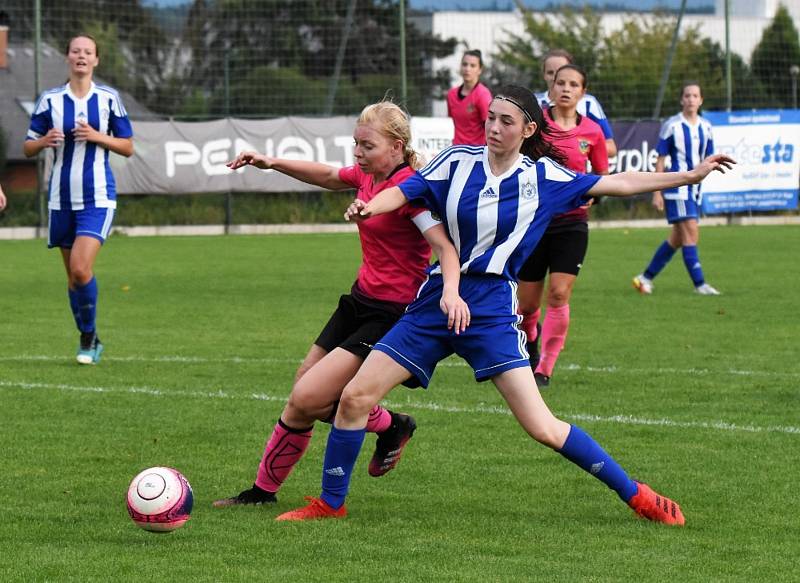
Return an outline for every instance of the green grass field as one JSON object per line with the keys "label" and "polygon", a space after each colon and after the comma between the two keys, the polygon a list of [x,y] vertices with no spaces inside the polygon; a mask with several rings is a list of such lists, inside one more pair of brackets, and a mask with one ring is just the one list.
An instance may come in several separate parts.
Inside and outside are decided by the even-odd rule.
{"label": "green grass field", "polygon": [[[654,296],[642,298],[631,287],[630,278],[642,269],[667,230],[596,231],[573,298],[571,331],[545,399],[558,416],[583,426],[632,473],[681,503],[688,521],[684,530],[641,521],[606,487],[522,433],[490,383],[476,384],[462,360],[443,361],[428,392],[397,389],[387,399],[392,407],[414,414],[420,426],[397,469],[381,479],[369,478],[366,467],[374,437],[368,436],[354,479],[345,520],[295,524],[275,523],[273,516],[302,504],[302,495],[318,495],[327,426],[319,423],[310,450],[280,493],[277,507],[212,509],[213,499],[234,494],[253,481],[264,443],[289,392],[295,368],[355,275],[360,253],[355,235],[110,239],[96,266],[101,289],[99,329],[107,350],[98,367],[79,367],[74,361],[77,338],[68,308],[61,260],[40,241],[0,241],[0,460],[0,580],[5,581],[522,581],[797,581],[800,525],[795,513],[800,447],[797,269],[800,229],[794,227],[704,228],[700,250],[707,277],[725,295],[704,298],[693,294],[679,255],[658,279]],[[140,530],[126,516],[125,495],[129,480],[142,468],[166,464],[182,470],[194,487],[195,509],[186,527],[160,536]]]}

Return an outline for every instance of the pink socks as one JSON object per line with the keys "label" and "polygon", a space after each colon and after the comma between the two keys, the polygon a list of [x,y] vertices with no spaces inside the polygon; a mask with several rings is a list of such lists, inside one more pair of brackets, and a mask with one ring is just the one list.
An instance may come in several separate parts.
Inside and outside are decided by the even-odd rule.
{"label": "pink socks", "polygon": [[542,340],[540,352],[541,354],[539,363],[535,372],[543,374],[550,377],[558,357],[564,345],[569,325],[570,317],[570,313],[569,304],[558,307],[552,307],[548,306],[544,320],[542,330]]}
{"label": "pink socks", "polygon": [[521,326],[522,330],[526,333],[527,342],[536,342],[538,334],[537,325],[542,310],[538,309],[534,312],[527,315],[523,315]]}
{"label": "pink socks", "polygon": [[277,492],[296,464],[301,458],[305,452],[311,439],[313,428],[298,430],[289,428],[280,419],[274,429],[271,436],[266,445],[255,483],[260,488],[269,492]]}
{"label": "pink socks", "polygon": [[[299,430],[290,428],[279,419],[265,447],[264,453],[259,467],[255,484],[263,490],[274,493],[278,491],[295,466],[304,454],[312,437],[313,427]],[[389,429],[392,420],[389,411],[377,404],[370,412],[366,428],[367,432],[379,433]]]}
{"label": "pink socks", "polygon": [[377,404],[369,413],[366,429],[367,432],[378,433],[386,431],[391,425],[391,415],[389,411]]}

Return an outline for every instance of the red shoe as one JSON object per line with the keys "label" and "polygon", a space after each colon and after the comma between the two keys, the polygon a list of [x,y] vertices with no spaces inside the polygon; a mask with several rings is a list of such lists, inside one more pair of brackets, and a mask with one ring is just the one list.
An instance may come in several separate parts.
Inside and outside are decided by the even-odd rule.
{"label": "red shoe", "polygon": [[275,520],[280,521],[300,521],[330,518],[342,518],[347,516],[347,511],[344,504],[338,509],[334,509],[323,500],[308,496],[303,498],[310,502],[307,506],[278,515]]}
{"label": "red shoe", "polygon": [[671,525],[683,526],[685,523],[685,518],[678,504],[675,502],[653,491],[648,485],[640,482],[636,482],[638,489],[637,494],[631,498],[628,504],[638,515],[652,521],[660,522]]}

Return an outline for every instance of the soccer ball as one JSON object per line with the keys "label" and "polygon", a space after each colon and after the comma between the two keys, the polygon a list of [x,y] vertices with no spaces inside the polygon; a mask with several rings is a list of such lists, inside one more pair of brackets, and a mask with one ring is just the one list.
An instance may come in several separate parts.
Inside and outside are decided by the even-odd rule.
{"label": "soccer ball", "polygon": [[164,467],[153,467],[144,470],[134,477],[129,487],[127,495],[127,507],[129,514],[136,525],[146,530],[156,532],[170,532],[180,527],[189,519],[193,504],[193,494],[191,486],[184,476],[175,469]]}

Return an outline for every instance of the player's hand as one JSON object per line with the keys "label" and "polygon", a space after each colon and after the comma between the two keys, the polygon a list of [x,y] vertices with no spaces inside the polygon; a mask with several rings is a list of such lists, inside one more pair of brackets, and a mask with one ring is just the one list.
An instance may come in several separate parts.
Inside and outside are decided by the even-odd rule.
{"label": "player's hand", "polygon": [[253,151],[244,151],[238,155],[235,159],[227,163],[226,166],[233,170],[250,165],[264,170],[272,168],[272,162],[270,158]]}
{"label": "player's hand", "polygon": [[347,221],[357,222],[369,218],[370,214],[365,212],[368,207],[368,203],[359,199],[354,199],[354,200],[345,211],[344,218]]}
{"label": "player's hand", "polygon": [[464,300],[459,295],[457,290],[445,288],[440,299],[440,308],[444,314],[448,316],[448,330],[453,330],[457,335],[465,331],[470,324],[471,316],[468,306]]}
{"label": "player's hand", "polygon": [[653,193],[652,201],[652,205],[658,212],[663,212],[664,208],[664,201],[662,193],[659,190]]}
{"label": "player's hand", "polygon": [[716,154],[706,158],[690,172],[692,180],[691,183],[698,183],[714,170],[724,174],[727,170],[731,170],[736,163],[734,159],[724,154]]}
{"label": "player's hand", "polygon": [[79,120],[73,131],[72,129],[73,136],[76,142],[97,142],[100,135],[101,134],[85,121]]}
{"label": "player's hand", "polygon": [[0,192],[0,211],[1,211],[5,208],[7,203],[7,199],[1,189]]}
{"label": "player's hand", "polygon": [[65,137],[64,133],[58,129],[52,128],[40,139],[44,141],[44,147],[51,147],[55,148],[60,146],[63,142]]}

